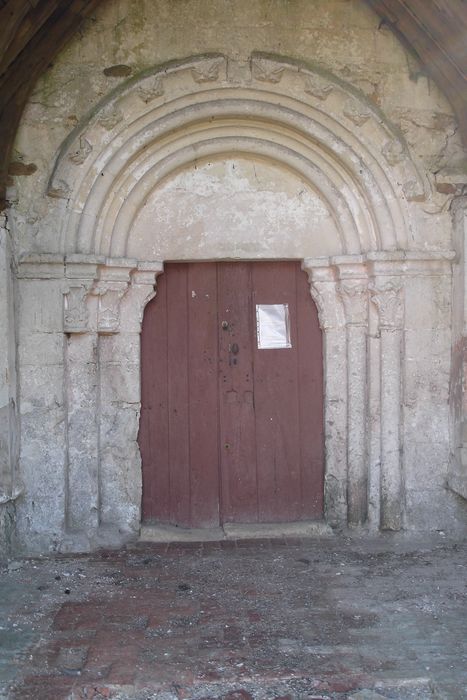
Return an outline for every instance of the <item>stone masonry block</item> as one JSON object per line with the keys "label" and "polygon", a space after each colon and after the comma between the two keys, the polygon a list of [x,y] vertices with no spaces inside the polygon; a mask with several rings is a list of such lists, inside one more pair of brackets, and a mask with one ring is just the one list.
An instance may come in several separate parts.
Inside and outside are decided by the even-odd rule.
{"label": "stone masonry block", "polygon": [[439,275],[441,276],[416,276],[405,279],[405,325],[407,329],[425,330],[436,329],[449,329],[451,324],[451,280],[449,276]]}
{"label": "stone masonry block", "polygon": [[25,335],[29,336],[31,332],[63,332],[63,297],[62,290],[63,282],[59,280],[46,280],[21,279],[18,284],[19,294],[19,337],[21,342]]}

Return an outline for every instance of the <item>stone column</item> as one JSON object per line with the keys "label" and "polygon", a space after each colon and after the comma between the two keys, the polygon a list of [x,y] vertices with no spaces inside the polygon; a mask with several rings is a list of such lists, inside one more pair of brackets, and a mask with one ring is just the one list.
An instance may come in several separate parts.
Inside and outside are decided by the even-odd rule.
{"label": "stone column", "polygon": [[367,419],[368,441],[367,447],[368,455],[368,527],[373,531],[379,531],[380,527],[381,472],[381,342],[379,328],[378,312],[374,304],[369,303],[369,313],[367,359],[368,363],[367,370],[368,397],[367,412]]}
{"label": "stone column", "polygon": [[326,520],[331,526],[344,527],[347,522],[347,367],[344,312],[341,299],[337,292],[338,281],[335,272],[326,259],[304,259],[302,266],[309,276],[311,294],[318,309],[320,325],[323,332],[324,386],[325,471],[325,491],[324,495]]}
{"label": "stone column", "polygon": [[346,324],[348,380],[347,385],[347,454],[348,476],[347,494],[348,502],[348,525],[360,525],[366,522],[368,510],[367,422],[368,389],[367,374],[368,295],[368,282],[365,265],[357,263],[339,264],[340,283],[338,289],[344,304]]}
{"label": "stone column", "polygon": [[96,301],[90,294],[97,273],[98,259],[82,256],[68,256],[65,267],[65,272],[63,329],[66,336],[64,347],[64,374],[66,409],[67,447],[65,478],[65,517],[66,529],[76,541],[79,532],[85,538],[99,526],[99,447],[97,414],[98,410],[98,382]]}
{"label": "stone column", "polygon": [[401,417],[401,347],[404,312],[402,283],[399,277],[376,276],[371,287],[371,298],[379,313],[380,351],[381,366],[380,370],[381,382],[381,477],[380,528],[388,530],[398,530],[402,528],[403,508],[403,486],[400,447]]}
{"label": "stone column", "polygon": [[467,500],[467,342],[467,195],[462,195],[454,198],[451,204],[451,211],[453,226],[453,245],[456,252],[456,258],[453,262],[452,307],[452,358],[450,384],[450,400],[452,435],[452,456],[450,462],[448,478],[448,487]]}
{"label": "stone column", "polygon": [[141,263],[132,267],[102,268],[96,288],[100,296],[100,308],[98,312],[100,409],[100,489],[101,539],[107,541],[119,541],[138,532],[140,525],[140,513],[142,486],[141,461],[137,441],[140,411],[140,337],[143,314],[146,303],[155,295],[156,276],[163,270],[162,263]]}
{"label": "stone column", "polygon": [[140,387],[140,365],[139,336],[144,305],[154,295],[155,275],[163,269],[160,263],[137,264],[134,260],[112,260],[87,256],[67,257],[64,296],[65,366],[67,445],[65,516],[67,534],[63,546],[68,549],[87,548],[90,544],[119,544],[138,531],[141,493],[141,468],[137,442]]}

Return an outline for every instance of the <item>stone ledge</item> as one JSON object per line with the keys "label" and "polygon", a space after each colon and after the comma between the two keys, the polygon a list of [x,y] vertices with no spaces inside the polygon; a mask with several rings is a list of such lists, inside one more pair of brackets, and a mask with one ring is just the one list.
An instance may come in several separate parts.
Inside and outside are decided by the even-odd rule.
{"label": "stone ledge", "polygon": [[167,525],[142,525],[140,535],[140,541],[161,542],[197,542],[226,540],[275,538],[292,537],[298,538],[329,536],[333,534],[331,527],[322,521],[308,522],[280,523],[265,523],[225,524],[221,527],[207,528],[194,528],[190,529]]}

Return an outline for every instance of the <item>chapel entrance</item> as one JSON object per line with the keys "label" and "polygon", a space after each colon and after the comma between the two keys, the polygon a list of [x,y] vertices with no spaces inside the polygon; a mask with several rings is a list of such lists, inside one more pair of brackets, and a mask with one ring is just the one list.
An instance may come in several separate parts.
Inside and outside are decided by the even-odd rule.
{"label": "chapel entrance", "polygon": [[197,528],[217,527],[225,523],[275,523],[320,519],[323,514],[323,399],[322,340],[316,308],[310,296],[308,281],[298,262],[167,263],[157,285],[157,295],[145,309],[142,336],[142,403],[139,439],[143,465],[143,521]]}

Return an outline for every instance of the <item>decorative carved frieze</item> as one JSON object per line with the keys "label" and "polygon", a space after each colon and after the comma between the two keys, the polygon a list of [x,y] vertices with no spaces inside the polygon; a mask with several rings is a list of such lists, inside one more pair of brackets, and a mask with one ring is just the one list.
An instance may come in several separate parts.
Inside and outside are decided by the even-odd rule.
{"label": "decorative carved frieze", "polygon": [[325,101],[329,96],[333,90],[334,86],[320,77],[315,75],[307,75],[304,82],[305,84],[305,92],[312,95],[320,100]]}
{"label": "decorative carved frieze", "polygon": [[371,110],[361,102],[354,99],[349,99],[345,104],[343,110],[343,114],[349,119],[357,126],[361,126],[370,119],[371,115]]}
{"label": "decorative carved frieze", "polygon": [[115,105],[111,104],[104,108],[101,112],[98,121],[99,125],[103,126],[106,130],[110,131],[118,124],[123,120],[123,113]]}
{"label": "decorative carved frieze", "polygon": [[164,95],[164,88],[162,79],[160,76],[156,76],[151,82],[146,82],[138,88],[138,95],[144,103],[148,103],[160,96]]}
{"label": "decorative carved frieze", "polygon": [[404,183],[402,187],[403,192],[405,196],[408,201],[424,201],[426,198],[426,194],[424,188],[422,184],[419,180],[415,179],[411,179]]}
{"label": "decorative carved frieze", "polygon": [[92,151],[93,148],[89,141],[83,136],[80,136],[78,145],[74,148],[72,148],[70,152],[68,157],[71,162],[76,165],[80,165],[83,164]]}
{"label": "decorative carved frieze", "polygon": [[280,82],[285,69],[285,67],[263,59],[255,58],[252,61],[252,76],[258,81],[274,83],[275,84]]}
{"label": "decorative carved frieze", "polygon": [[374,282],[370,285],[371,299],[378,310],[379,316],[379,325],[380,329],[388,329],[393,330],[403,328],[404,308],[401,284],[393,279],[381,282]]}
{"label": "decorative carved frieze", "polygon": [[53,181],[47,191],[47,195],[52,198],[65,199],[69,198],[71,191],[71,189],[67,182],[62,179],[58,179]]}
{"label": "decorative carved frieze", "polygon": [[387,142],[383,147],[381,153],[385,158],[389,165],[394,166],[401,162],[405,159],[405,155],[404,148],[401,142],[395,139]]}
{"label": "decorative carved frieze", "polygon": [[225,61],[224,57],[219,57],[208,62],[208,61],[202,63],[196,66],[191,69],[193,80],[198,83],[214,82],[218,80],[220,75],[220,70]]}

